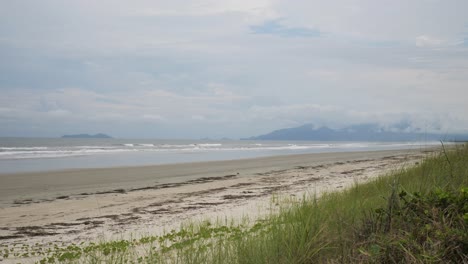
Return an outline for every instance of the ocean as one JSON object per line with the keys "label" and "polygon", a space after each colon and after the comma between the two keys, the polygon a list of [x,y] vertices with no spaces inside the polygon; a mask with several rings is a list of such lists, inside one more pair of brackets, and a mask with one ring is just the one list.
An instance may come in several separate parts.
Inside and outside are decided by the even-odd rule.
{"label": "ocean", "polygon": [[117,167],[195,162],[236,159],[295,154],[379,150],[408,149],[417,149],[433,146],[440,145],[440,142],[325,142],[303,141],[264,141],[234,140],[163,140],[141,139],[79,139],[49,138],[0,138],[0,174],[11,173],[47,171],[67,169]]}

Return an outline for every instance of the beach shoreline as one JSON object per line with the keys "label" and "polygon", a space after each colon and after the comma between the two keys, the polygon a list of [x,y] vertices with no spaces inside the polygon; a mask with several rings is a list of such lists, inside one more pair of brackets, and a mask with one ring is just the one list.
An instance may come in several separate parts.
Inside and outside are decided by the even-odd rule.
{"label": "beach shoreline", "polygon": [[35,243],[46,244],[50,242],[68,243],[149,234],[156,234],[175,228],[188,221],[241,218],[247,216],[252,219],[260,218],[272,210],[271,198],[275,195],[280,196],[302,197],[307,194],[319,194],[326,191],[342,190],[357,182],[365,182],[388,172],[415,164],[437,149],[432,148],[417,150],[396,150],[305,154],[256,158],[250,159],[117,168],[68,170],[49,172],[9,174],[0,174],[0,244],[23,243]]}

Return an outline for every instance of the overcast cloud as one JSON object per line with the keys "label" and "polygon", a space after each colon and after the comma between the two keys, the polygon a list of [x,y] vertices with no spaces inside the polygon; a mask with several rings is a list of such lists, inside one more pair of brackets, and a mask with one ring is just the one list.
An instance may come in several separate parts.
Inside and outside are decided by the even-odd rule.
{"label": "overcast cloud", "polygon": [[0,136],[58,136],[68,133],[107,133],[117,137],[147,137],[156,138],[245,137],[265,133],[275,129],[297,126],[307,123],[337,127],[361,123],[375,122],[385,126],[402,122],[409,123],[411,128],[443,132],[468,132],[468,15],[468,0],[323,1],[213,0],[185,1],[67,1],[0,1]]}

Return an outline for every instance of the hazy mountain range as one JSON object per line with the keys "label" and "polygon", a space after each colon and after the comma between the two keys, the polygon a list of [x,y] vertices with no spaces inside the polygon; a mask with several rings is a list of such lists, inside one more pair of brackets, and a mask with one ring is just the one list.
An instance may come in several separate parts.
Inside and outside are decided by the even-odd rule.
{"label": "hazy mountain range", "polygon": [[468,134],[447,134],[427,133],[415,131],[406,131],[403,129],[396,127],[385,128],[380,126],[377,124],[366,124],[354,125],[339,129],[332,129],[324,126],[322,127],[316,127],[311,124],[307,124],[298,127],[281,129],[262,135],[246,138],[250,140],[305,140],[328,141],[432,141],[436,140],[453,141],[468,141]]}

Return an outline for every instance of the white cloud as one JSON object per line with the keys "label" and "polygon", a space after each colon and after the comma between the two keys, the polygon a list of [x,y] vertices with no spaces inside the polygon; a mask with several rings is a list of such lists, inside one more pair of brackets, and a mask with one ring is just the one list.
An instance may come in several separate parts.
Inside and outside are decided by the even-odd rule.
{"label": "white cloud", "polygon": [[165,120],[165,118],[159,115],[155,114],[146,114],[142,115],[142,118],[145,119],[155,121],[161,121]]}
{"label": "white cloud", "polygon": [[[119,136],[143,135],[147,131],[152,131],[152,136],[169,138],[175,135],[170,132],[158,130],[154,131],[154,126],[177,129],[180,137],[201,137],[210,135],[237,137],[264,133],[274,129],[297,126],[307,123],[312,123],[318,126],[327,126],[336,128],[359,123],[378,123],[385,126],[390,126],[403,120],[410,120],[412,125],[411,129],[425,129],[430,132],[436,129],[444,132],[468,129],[468,119],[451,114],[436,114],[430,111],[415,111],[411,113],[395,110],[376,111],[360,110],[335,105],[307,104],[288,104],[265,106],[258,105],[249,99],[231,94],[216,93],[200,96],[186,96],[158,90],[134,92],[130,95],[117,92],[103,93],[92,92],[75,88],[69,88],[42,94],[42,100],[38,100],[37,91],[23,90],[17,94],[13,92],[6,93],[9,101],[2,100],[0,124],[12,120],[33,125],[39,129],[57,129],[57,124],[62,124],[63,133],[89,130],[96,126],[108,127],[112,134]],[[38,107],[53,101],[54,109],[43,111],[37,111]],[[124,125],[129,134],[118,134],[111,128]],[[233,100],[239,104],[230,108],[219,107]],[[22,99],[26,102],[18,106],[14,103]],[[250,103],[251,107],[245,107],[244,102]],[[180,129],[190,126],[194,129]],[[21,93],[21,99],[17,98]],[[104,102],[101,98],[107,98]]]}
{"label": "white cloud", "polygon": [[[168,136],[173,128],[189,137],[191,132],[205,135],[248,136],[272,129],[312,122],[337,126],[345,124],[371,121],[390,123],[407,117],[420,126],[424,123],[437,124],[447,129],[462,129],[467,127],[468,49],[459,42],[466,37],[468,1],[397,0],[386,3],[370,0],[336,1],[282,1],[278,0],[230,1],[201,0],[187,1],[81,1],[65,3],[47,0],[24,2],[11,1],[0,3],[0,93],[0,120],[25,124],[34,123],[36,127],[78,127],[122,128],[119,123],[133,125],[124,127],[127,134],[137,136],[140,131],[154,129],[151,135]],[[256,25],[265,25],[264,32],[272,31],[281,34],[254,34],[251,28]],[[294,34],[304,35],[305,29],[312,29],[318,33],[308,38],[293,38]]]}
{"label": "white cloud", "polygon": [[161,1],[155,6],[154,1],[149,1],[144,5],[134,6],[129,10],[133,10],[129,14],[140,16],[181,16],[185,15],[192,16],[199,16],[228,13],[231,12],[239,12],[257,15],[261,15],[269,12],[266,12],[271,4],[269,0],[227,0],[223,1],[211,0],[206,0],[204,1]]}
{"label": "white cloud", "polygon": [[206,117],[202,115],[193,115],[190,117],[194,120],[200,121],[202,120],[206,120]]}
{"label": "white cloud", "polygon": [[445,42],[441,40],[436,38],[427,36],[426,35],[422,35],[417,37],[416,36],[416,41],[415,43],[417,47],[436,47],[440,46]]}

